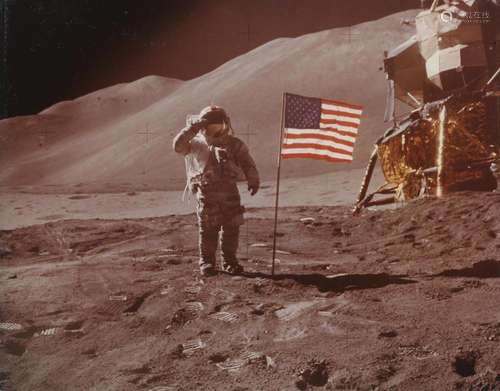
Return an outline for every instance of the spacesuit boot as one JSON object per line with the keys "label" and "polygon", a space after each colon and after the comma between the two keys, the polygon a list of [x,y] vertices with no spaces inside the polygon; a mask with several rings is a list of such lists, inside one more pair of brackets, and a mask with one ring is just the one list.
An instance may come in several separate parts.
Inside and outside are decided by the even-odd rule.
{"label": "spacesuit boot", "polygon": [[199,262],[200,270],[201,274],[205,276],[211,276],[216,274],[215,265],[215,254],[217,249],[218,241],[218,236],[219,228],[211,226],[205,226],[202,224],[199,230],[199,248],[200,258]]}
{"label": "spacesuit boot", "polygon": [[223,270],[231,274],[238,274],[243,272],[243,268],[238,262],[236,254],[237,253],[239,237],[239,225],[222,225],[221,241],[222,261],[222,270]]}

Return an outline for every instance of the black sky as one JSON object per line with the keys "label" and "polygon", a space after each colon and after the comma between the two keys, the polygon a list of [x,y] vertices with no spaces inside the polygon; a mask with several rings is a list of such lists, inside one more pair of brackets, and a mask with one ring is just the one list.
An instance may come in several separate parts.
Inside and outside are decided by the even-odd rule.
{"label": "black sky", "polygon": [[1,117],[36,113],[56,102],[76,97],[103,87],[153,74],[183,79],[189,79],[205,73],[234,57],[277,37],[291,37],[331,28],[351,25],[378,18],[406,9],[420,7],[420,0],[174,0],[1,0],[2,37],[0,49],[2,57],[1,88],[2,94]]}

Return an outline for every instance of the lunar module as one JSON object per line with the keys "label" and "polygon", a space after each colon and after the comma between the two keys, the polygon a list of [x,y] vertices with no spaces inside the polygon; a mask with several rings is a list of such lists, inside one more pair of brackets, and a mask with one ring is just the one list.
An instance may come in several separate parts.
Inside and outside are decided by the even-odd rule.
{"label": "lunar module", "polygon": [[[430,8],[419,13],[415,19],[416,35],[392,50],[385,53],[384,66],[388,82],[388,89],[385,120],[394,124],[376,142],[361,187],[354,211],[358,211],[364,207],[404,201],[426,195],[437,195],[460,190],[493,190],[498,186],[495,174],[500,146],[500,0],[434,0]],[[386,182],[373,193],[367,195],[367,190],[378,159]],[[398,106],[411,107],[410,111],[400,117],[397,112]]]}

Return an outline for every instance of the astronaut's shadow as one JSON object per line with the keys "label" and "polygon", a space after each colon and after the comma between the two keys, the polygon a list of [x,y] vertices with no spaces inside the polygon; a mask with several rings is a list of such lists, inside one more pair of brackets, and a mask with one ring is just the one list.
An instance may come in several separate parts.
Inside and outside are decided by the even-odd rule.
{"label": "astronaut's shadow", "polygon": [[273,276],[270,274],[255,272],[245,272],[240,275],[247,278],[258,278],[267,279],[275,281],[291,280],[303,286],[314,286],[321,292],[342,292],[350,290],[357,290],[381,288],[390,285],[400,285],[417,283],[417,281],[407,278],[407,275],[392,275],[384,273],[376,274],[344,274],[333,276],[326,276],[318,273],[306,274],[276,274]]}

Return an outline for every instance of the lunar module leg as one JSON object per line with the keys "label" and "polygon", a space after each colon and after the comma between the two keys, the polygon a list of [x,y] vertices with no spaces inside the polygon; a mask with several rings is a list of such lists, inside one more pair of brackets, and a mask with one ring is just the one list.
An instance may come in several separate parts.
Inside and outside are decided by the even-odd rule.
{"label": "lunar module leg", "polygon": [[361,201],[365,198],[367,190],[369,186],[377,160],[378,156],[377,151],[378,153],[378,146],[376,145],[370,157],[369,161],[361,187],[356,203],[356,205],[359,205]]}
{"label": "lunar module leg", "polygon": [[395,197],[389,197],[376,201],[372,201],[373,197],[377,194],[393,194],[395,190],[391,188],[387,188],[387,184],[385,184],[374,192],[366,196],[367,192],[373,173],[378,157],[378,145],[376,145],[370,157],[368,165],[362,183],[355,206],[353,210],[353,214],[357,214],[363,207],[389,204],[395,202]]}

